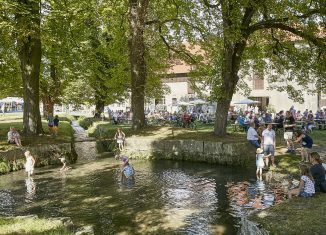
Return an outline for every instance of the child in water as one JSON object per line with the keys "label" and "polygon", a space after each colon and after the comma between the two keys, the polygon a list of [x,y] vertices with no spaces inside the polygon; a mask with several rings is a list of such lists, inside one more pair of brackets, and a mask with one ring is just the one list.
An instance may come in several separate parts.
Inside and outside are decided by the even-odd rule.
{"label": "child in water", "polygon": [[67,166],[67,163],[65,158],[63,157],[61,157],[59,158],[63,165],[61,169],[59,170],[62,171],[71,169],[71,167]]}
{"label": "child in water", "polygon": [[129,160],[128,157],[122,157],[119,159],[123,162],[122,167],[123,167],[121,173],[121,180],[123,181],[130,180],[134,180],[134,177],[135,173],[134,168],[129,164]]}
{"label": "child in water", "polygon": [[28,174],[28,178],[29,177],[33,174],[34,170],[35,160],[33,156],[31,155],[30,151],[26,151],[24,154],[26,158],[25,169],[25,170]]}
{"label": "child in water", "polygon": [[256,165],[257,169],[256,170],[256,174],[257,178],[261,179],[262,177],[262,170],[264,166],[264,159],[263,161],[264,156],[263,151],[264,153],[263,149],[259,148],[257,148],[256,153]]}

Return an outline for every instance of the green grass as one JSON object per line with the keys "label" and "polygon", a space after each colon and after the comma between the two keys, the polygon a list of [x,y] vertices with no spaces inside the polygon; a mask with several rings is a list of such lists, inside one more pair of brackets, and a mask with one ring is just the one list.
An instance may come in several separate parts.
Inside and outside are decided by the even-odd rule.
{"label": "green grass", "polygon": [[46,120],[42,120],[42,125],[44,134],[37,136],[25,136],[22,132],[23,126],[22,119],[22,115],[6,115],[0,117],[0,151],[4,151],[16,148],[16,145],[10,144],[7,143],[7,134],[11,125],[14,127],[20,132],[23,147],[24,146],[28,146],[41,144],[64,143],[72,141],[73,133],[73,129],[68,121],[60,121],[59,125],[59,129],[58,136],[54,137],[50,135]]}
{"label": "green grass", "polygon": [[[326,218],[326,214],[321,212],[326,210],[326,193],[318,193],[312,198],[294,198],[269,208],[251,216],[249,219],[259,223],[267,230],[272,234],[300,235],[303,234],[324,234],[326,228],[325,224]],[[300,179],[300,173],[299,166],[301,158],[300,153],[297,153],[297,155],[283,154],[276,155],[277,168],[271,169],[275,172],[287,175],[298,180]],[[326,145],[326,130],[315,130],[309,135],[313,138],[315,147],[322,148]],[[279,141],[278,146],[281,147],[285,147],[285,141]],[[321,153],[325,154],[325,149],[320,149]]]}
{"label": "green grass", "polygon": [[315,145],[321,146],[326,144],[326,130],[315,130],[310,134],[309,134],[313,139]]}
{"label": "green grass", "polygon": [[69,235],[73,233],[68,230],[59,219],[48,219],[33,217],[0,217],[0,234],[8,234],[12,235],[17,234],[23,235],[27,234],[34,235]]}
{"label": "green grass", "polygon": [[311,198],[294,198],[289,201],[282,203],[278,204],[277,206],[271,207],[256,214],[255,214],[248,218],[255,221],[259,223],[267,230],[272,234],[296,235],[317,234],[325,234],[326,224],[325,226],[326,216],[325,212],[326,210],[326,193],[320,193]]}
{"label": "green grass", "polygon": [[94,137],[101,139],[104,138],[113,138],[117,129],[117,128],[121,128],[126,135],[126,137],[137,136],[145,138],[162,139],[189,139],[211,141],[222,142],[229,143],[242,141],[246,141],[245,132],[229,132],[226,137],[220,138],[216,137],[213,132],[213,125],[205,125],[199,124],[195,130],[187,128],[183,128],[167,126],[149,126],[139,131],[133,131],[130,124],[118,125],[114,125],[108,122],[98,121],[100,122],[94,122],[91,127],[88,128],[88,132],[89,136]]}

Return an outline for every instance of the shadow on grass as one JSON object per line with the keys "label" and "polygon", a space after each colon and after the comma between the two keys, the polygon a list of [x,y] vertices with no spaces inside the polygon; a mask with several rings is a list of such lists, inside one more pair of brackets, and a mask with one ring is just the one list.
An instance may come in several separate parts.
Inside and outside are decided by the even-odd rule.
{"label": "shadow on grass", "polygon": [[36,136],[27,136],[22,133],[23,126],[22,119],[17,118],[13,120],[7,119],[11,117],[10,116],[6,118],[6,122],[0,122],[0,150],[5,151],[15,149],[18,147],[12,144],[7,144],[7,134],[11,126],[16,127],[21,136],[22,144],[24,146],[28,146],[42,144],[48,144],[67,143],[72,141],[73,134],[73,130],[69,122],[65,121],[60,121],[58,136],[51,136],[48,129],[47,122],[43,119],[42,124],[44,134]]}

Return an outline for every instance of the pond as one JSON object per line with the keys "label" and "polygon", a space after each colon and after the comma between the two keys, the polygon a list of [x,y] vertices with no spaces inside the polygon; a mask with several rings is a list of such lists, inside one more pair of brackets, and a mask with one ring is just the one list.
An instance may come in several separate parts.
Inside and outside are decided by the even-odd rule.
{"label": "pond", "polygon": [[[70,217],[75,225],[94,225],[95,234],[236,234],[238,218],[244,212],[238,209],[244,205],[235,202],[230,196],[233,187],[242,188],[238,184],[254,176],[254,170],[198,163],[167,161],[130,161],[136,171],[135,183],[121,184],[119,177],[120,162],[112,158],[103,158],[73,165],[73,169],[64,173],[58,171],[59,167],[36,168],[36,175],[28,179],[23,171],[1,176],[0,189],[0,215],[22,215],[35,214],[41,217]],[[255,194],[256,185],[254,180],[244,184]],[[254,194],[249,197],[255,198]]]}

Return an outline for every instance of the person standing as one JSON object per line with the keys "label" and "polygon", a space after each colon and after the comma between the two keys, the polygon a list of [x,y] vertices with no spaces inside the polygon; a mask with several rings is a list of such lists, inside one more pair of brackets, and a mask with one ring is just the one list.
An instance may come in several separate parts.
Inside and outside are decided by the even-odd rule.
{"label": "person standing", "polygon": [[272,165],[273,167],[277,166],[275,164],[274,158],[276,143],[276,138],[275,132],[272,128],[272,124],[268,124],[267,129],[264,130],[262,134],[262,146],[264,151],[264,155],[265,165],[268,169],[269,159],[269,157],[271,157]]}
{"label": "person standing", "polygon": [[59,120],[58,115],[55,115],[55,118],[53,120],[53,131],[55,136],[57,136],[58,132]]}
{"label": "person standing", "polygon": [[55,132],[53,132],[54,120],[52,113],[51,112],[48,116],[47,121],[48,119],[48,126],[50,135],[51,135]]}
{"label": "person standing", "polygon": [[261,146],[260,145],[258,142],[259,138],[258,134],[255,129],[254,126],[255,128],[255,123],[251,123],[249,128],[247,132],[247,139],[249,142],[251,144],[257,148]]}
{"label": "person standing", "polygon": [[263,151],[264,153],[263,149],[259,148],[257,148],[256,153],[256,175],[258,179],[262,178],[262,170],[264,166],[264,159],[263,161],[264,156]]}
{"label": "person standing", "polygon": [[114,138],[115,138],[118,144],[120,152],[121,151],[123,151],[124,147],[125,133],[119,128],[118,128]]}
{"label": "person standing", "polygon": [[286,117],[284,123],[284,138],[287,144],[287,149],[286,153],[290,153],[294,154],[295,153],[293,141],[293,134],[295,126],[295,120],[290,111],[287,111],[286,113]]}
{"label": "person standing", "polygon": [[33,156],[31,155],[30,151],[26,151],[24,154],[26,158],[25,169],[25,170],[28,174],[28,178],[29,177],[33,174],[34,170],[35,160]]}

